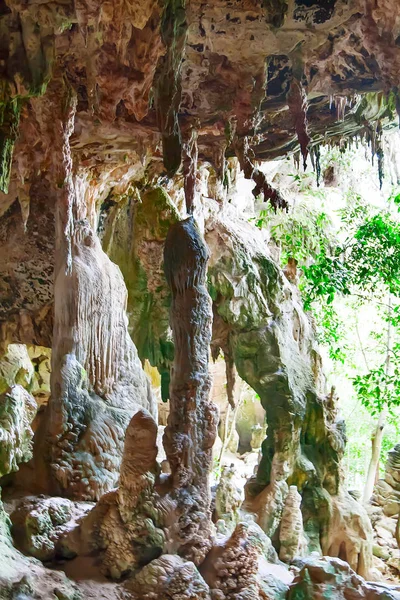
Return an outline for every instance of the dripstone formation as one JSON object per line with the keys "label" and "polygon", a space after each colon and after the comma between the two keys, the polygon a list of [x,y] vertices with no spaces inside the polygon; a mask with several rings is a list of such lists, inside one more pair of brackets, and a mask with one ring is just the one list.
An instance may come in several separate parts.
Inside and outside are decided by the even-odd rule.
{"label": "dripstone formation", "polygon": [[[326,141],[343,147],[354,137],[370,145],[382,174],[382,134],[398,126],[400,51],[400,6],[396,0],[273,1],[111,0],[107,2],[2,0],[0,6],[0,474],[4,503],[0,508],[0,598],[95,599],[106,589],[110,599],[215,600],[282,599],[316,593],[375,598],[399,593],[363,581],[372,574],[372,527],[365,510],[345,489],[341,466],[346,438],[335,395],[327,391],[313,326],[303,307],[290,267],[282,272],[265,237],[245,213],[255,198],[285,212],[289,202],[272,183],[262,161],[292,156],[313,162],[319,177],[319,146]],[[235,471],[225,471],[215,491],[209,480],[221,475],[212,455],[220,415],[214,404],[209,359],[225,360],[228,404],[236,415],[235,379],[244,381],[258,395],[266,416],[256,427],[265,437],[253,476],[249,476],[243,493],[233,482]],[[384,514],[392,520],[397,491],[395,449],[384,484],[377,487]],[[158,405],[162,400],[168,417],[162,441],[163,465],[157,459]]]}

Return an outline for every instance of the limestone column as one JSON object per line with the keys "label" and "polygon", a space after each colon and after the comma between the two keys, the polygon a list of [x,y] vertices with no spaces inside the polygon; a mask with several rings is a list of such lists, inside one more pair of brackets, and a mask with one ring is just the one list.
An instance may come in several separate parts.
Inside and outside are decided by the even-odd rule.
{"label": "limestone column", "polygon": [[170,413],[163,440],[167,457],[171,466],[170,495],[176,506],[172,524],[167,524],[167,552],[179,554],[199,564],[204,558],[211,546],[211,524],[209,474],[212,464],[212,447],[216,436],[217,410],[209,398],[211,380],[208,367],[211,336],[212,304],[206,286],[206,275],[209,252],[193,218],[189,218],[175,224],[170,229],[165,243],[164,260],[165,274],[171,291],[172,301],[170,320],[174,338],[175,352],[170,389]]}

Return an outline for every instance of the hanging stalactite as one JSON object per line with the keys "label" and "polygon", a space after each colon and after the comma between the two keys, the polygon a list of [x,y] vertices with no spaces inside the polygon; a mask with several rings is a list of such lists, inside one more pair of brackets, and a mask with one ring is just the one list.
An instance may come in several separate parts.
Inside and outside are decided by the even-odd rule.
{"label": "hanging stalactite", "polygon": [[308,107],[307,95],[300,80],[293,78],[287,98],[288,104],[293,120],[295,129],[298,139],[303,160],[303,168],[306,169],[307,165],[307,159],[309,152],[310,137],[308,131],[307,111]]}
{"label": "hanging stalactite", "polygon": [[187,28],[185,8],[185,0],[167,0],[162,19],[161,31],[162,39],[167,49],[165,56],[161,60],[161,64],[155,89],[155,102],[158,125],[162,134],[163,154],[164,165],[169,175],[173,175],[181,165],[181,156],[182,148],[181,135],[178,117],[178,113],[181,100],[181,67],[186,38]]}
{"label": "hanging stalactite", "polygon": [[183,166],[184,183],[184,187],[186,206],[186,210],[189,215],[193,213],[194,207],[195,192],[198,155],[197,138],[197,132],[193,129],[187,142],[184,142],[182,149],[183,158],[182,162]]}
{"label": "hanging stalactite", "polygon": [[18,135],[19,124],[21,108],[21,100],[17,98],[11,99],[3,98],[0,102],[0,190],[4,193],[8,193],[8,189],[11,175],[11,169],[14,146]]}
{"label": "hanging stalactite", "polygon": [[254,156],[248,142],[247,138],[237,140],[234,145],[236,156],[237,156],[242,170],[246,179],[253,180],[256,185],[252,192],[255,197],[257,197],[262,194],[265,202],[269,200],[274,209],[283,209],[287,211],[289,206],[286,200],[280,195],[279,191],[274,188],[267,182],[265,174],[254,166],[252,160]]}

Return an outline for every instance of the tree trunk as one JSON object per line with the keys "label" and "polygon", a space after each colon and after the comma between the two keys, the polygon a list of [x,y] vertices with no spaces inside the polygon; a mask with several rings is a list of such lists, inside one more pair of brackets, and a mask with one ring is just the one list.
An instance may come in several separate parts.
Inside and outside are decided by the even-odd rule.
{"label": "tree trunk", "polygon": [[374,431],[371,439],[372,445],[372,450],[363,496],[363,502],[368,503],[372,495],[375,482],[375,477],[379,464],[379,460],[386,419],[386,411],[382,411],[379,416],[378,422],[375,431]]}

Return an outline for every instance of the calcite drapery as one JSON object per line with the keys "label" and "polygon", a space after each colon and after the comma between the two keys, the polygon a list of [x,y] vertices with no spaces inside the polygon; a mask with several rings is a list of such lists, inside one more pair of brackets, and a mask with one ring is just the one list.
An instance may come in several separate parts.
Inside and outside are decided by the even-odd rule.
{"label": "calcite drapery", "polygon": [[169,527],[167,546],[168,552],[176,552],[198,564],[202,561],[210,548],[211,525],[209,475],[212,457],[212,447],[216,436],[217,414],[216,409],[209,399],[210,379],[208,368],[212,314],[210,297],[205,286],[207,265],[209,253],[193,218],[188,218],[173,225],[167,235],[164,254],[164,268],[172,296],[171,321],[175,346],[175,354],[170,387],[170,414],[164,436],[164,444],[166,455],[171,467],[171,496],[176,502],[176,522]]}
{"label": "calcite drapery", "polygon": [[156,414],[149,383],[138,358],[136,349],[129,335],[126,311],[127,292],[121,273],[103,251],[96,233],[86,217],[90,209],[83,200],[77,174],[74,169],[70,146],[70,138],[74,125],[76,98],[73,90],[62,87],[57,90],[61,95],[59,112],[48,126],[52,130],[55,142],[52,173],[56,208],[56,237],[54,303],[55,302],[51,384],[51,397],[46,415],[47,438],[53,489],[76,499],[95,500],[116,484],[122,454],[125,431],[133,414],[142,407]]}

